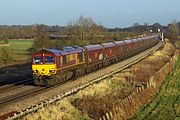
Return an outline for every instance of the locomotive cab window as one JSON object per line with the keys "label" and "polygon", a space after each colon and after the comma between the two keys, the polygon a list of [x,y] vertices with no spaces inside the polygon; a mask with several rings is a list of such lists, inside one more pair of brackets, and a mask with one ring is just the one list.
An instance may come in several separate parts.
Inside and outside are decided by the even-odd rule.
{"label": "locomotive cab window", "polygon": [[34,64],[42,64],[42,60],[43,61],[41,56],[34,56],[33,61]]}
{"label": "locomotive cab window", "polygon": [[54,56],[45,56],[45,64],[54,64]]}
{"label": "locomotive cab window", "polygon": [[83,62],[84,54],[82,53],[77,54],[79,55],[79,62]]}
{"label": "locomotive cab window", "polygon": [[63,65],[67,63],[66,55],[62,56],[62,63]]}

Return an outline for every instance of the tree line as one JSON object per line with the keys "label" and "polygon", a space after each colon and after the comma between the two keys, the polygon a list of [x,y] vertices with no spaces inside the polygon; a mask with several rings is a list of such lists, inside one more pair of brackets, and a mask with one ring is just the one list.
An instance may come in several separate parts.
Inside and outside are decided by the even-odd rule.
{"label": "tree line", "polygon": [[118,40],[122,39],[129,38],[143,34],[149,34],[151,29],[154,32],[158,32],[157,29],[161,29],[161,32],[165,32],[166,36],[170,37],[175,40],[177,35],[178,37],[180,33],[180,22],[178,22],[174,21],[166,26],[160,25],[159,23],[155,23],[152,25],[148,25],[148,23],[143,24],[145,25],[140,25],[139,23],[135,22],[131,27],[127,28],[107,28],[100,24],[97,24],[91,17],[81,16],[76,20],[75,21],[71,21],[65,26],[50,26],[41,24],[27,25],[11,25],[13,26],[1,25],[0,28],[0,41],[6,41],[10,39],[34,39],[34,44],[32,48],[33,52],[43,47],[55,47],[63,45],[82,45],[93,44],[110,41],[114,40]]}
{"label": "tree line", "polygon": [[[29,25],[14,25],[10,26],[4,25],[0,25],[0,44],[7,43],[9,39],[33,39],[34,41],[33,45],[31,49],[29,49],[30,52],[34,52],[39,50],[42,48],[59,48],[65,45],[77,45],[82,46],[90,44],[95,44],[99,43],[112,41],[117,40],[123,40],[123,39],[136,37],[139,35],[145,34],[149,34],[152,32],[156,34],[158,29],[165,33],[165,37],[168,37],[173,42],[179,38],[180,34],[180,22],[174,21],[169,24],[166,26],[160,25],[159,23],[155,23],[152,25],[148,25],[148,23],[141,25],[137,22],[132,25],[131,27],[127,28],[107,28],[100,24],[97,24],[91,17],[81,16],[76,20],[75,21],[71,21],[65,26],[50,26],[41,24]],[[10,48],[2,47],[0,49],[0,63],[6,64],[12,62],[14,53],[13,52]]]}

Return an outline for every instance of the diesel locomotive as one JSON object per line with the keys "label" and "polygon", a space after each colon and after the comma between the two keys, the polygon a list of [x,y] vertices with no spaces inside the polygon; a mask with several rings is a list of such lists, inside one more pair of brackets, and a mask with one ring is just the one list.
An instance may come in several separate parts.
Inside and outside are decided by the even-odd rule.
{"label": "diesel locomotive", "polygon": [[37,85],[44,86],[51,86],[77,77],[95,70],[99,69],[103,67],[114,63],[126,58],[134,55],[151,47],[155,45],[159,42],[160,35],[158,34],[152,34],[154,35],[145,36],[133,39],[122,40],[92,45],[82,46],[84,47],[76,46],[64,46],[58,49],[46,48],[39,50],[41,51],[35,52],[32,56],[32,70],[34,79],[34,83]]}

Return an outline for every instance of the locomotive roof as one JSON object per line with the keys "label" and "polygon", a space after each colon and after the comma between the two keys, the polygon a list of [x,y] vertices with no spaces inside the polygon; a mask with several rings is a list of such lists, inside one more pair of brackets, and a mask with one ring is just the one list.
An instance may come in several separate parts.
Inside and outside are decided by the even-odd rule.
{"label": "locomotive roof", "polygon": [[88,51],[94,50],[103,49],[102,45],[98,44],[94,45],[90,45],[84,46],[85,49],[86,47]]}
{"label": "locomotive roof", "polygon": [[47,49],[47,48],[41,50],[44,50],[52,53],[56,55],[63,55],[75,53],[79,52],[83,52],[85,50],[81,47],[77,46],[64,46],[60,49],[55,49],[51,48]]}
{"label": "locomotive roof", "polygon": [[101,43],[101,46],[102,44],[105,48],[109,47],[112,47],[117,46],[112,42],[108,42],[110,43]]}

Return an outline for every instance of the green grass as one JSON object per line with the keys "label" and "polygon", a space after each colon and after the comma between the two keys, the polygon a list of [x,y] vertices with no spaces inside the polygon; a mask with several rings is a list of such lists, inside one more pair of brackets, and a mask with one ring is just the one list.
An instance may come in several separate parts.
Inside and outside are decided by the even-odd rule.
{"label": "green grass", "polygon": [[8,40],[9,44],[11,45],[6,47],[6,48],[13,51],[14,55],[14,60],[17,61],[21,61],[25,60],[30,57],[30,52],[28,50],[32,47],[33,41],[33,40],[28,39],[26,40]]}
{"label": "green grass", "polygon": [[33,45],[33,40],[9,40],[10,48],[18,52],[23,53],[25,52],[25,54],[30,47],[31,49],[32,43]]}
{"label": "green grass", "polygon": [[161,86],[159,90],[154,97],[153,101],[152,102],[147,104],[140,109],[137,113],[133,119],[142,120],[180,120],[180,56],[175,67],[175,68],[172,74],[172,75],[167,76],[167,78],[163,85]]}
{"label": "green grass", "polygon": [[0,44],[7,44],[7,41],[4,41],[0,40]]}

